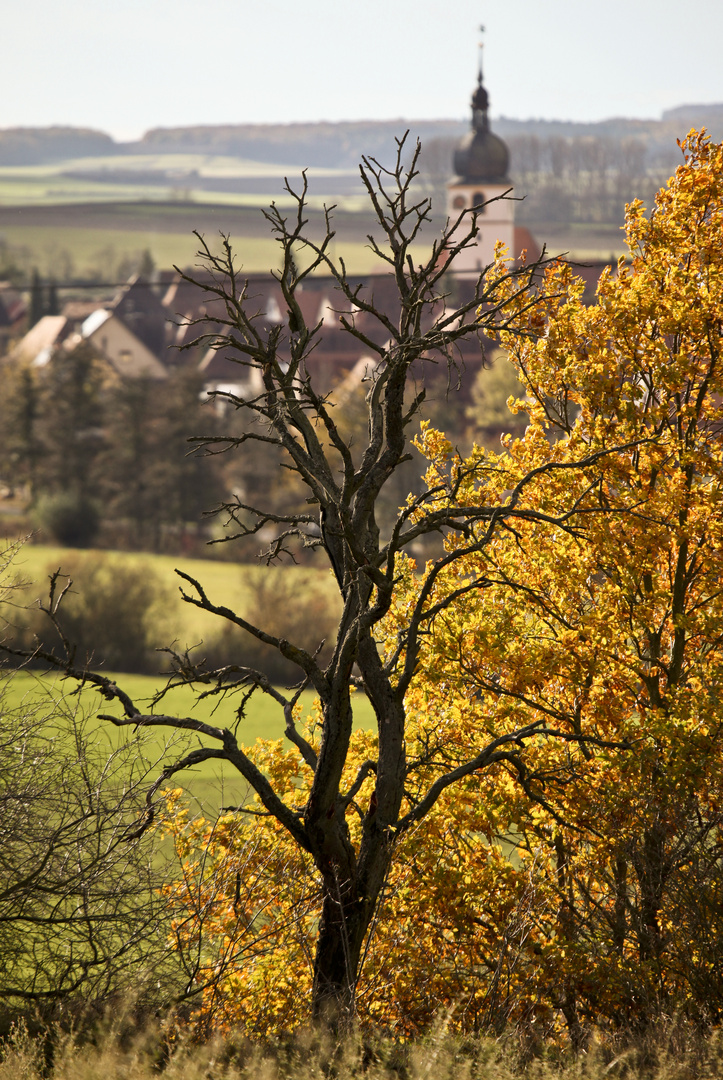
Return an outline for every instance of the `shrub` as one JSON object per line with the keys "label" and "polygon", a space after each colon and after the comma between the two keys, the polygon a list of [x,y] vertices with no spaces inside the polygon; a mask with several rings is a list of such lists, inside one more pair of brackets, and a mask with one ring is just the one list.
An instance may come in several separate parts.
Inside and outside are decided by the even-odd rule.
{"label": "shrub", "polygon": [[82,548],[90,547],[98,532],[101,518],[97,504],[82,493],[70,491],[66,491],[44,496],[39,500],[36,512],[36,516],[39,527],[59,543],[66,546]]}
{"label": "shrub", "polygon": [[[248,571],[244,580],[249,597],[243,614],[257,625],[263,624],[266,632],[290,640],[313,654],[322,641],[332,639],[336,614],[332,598],[316,575],[284,570],[270,573],[264,569]],[[285,683],[298,678],[298,668],[284,660],[275,649],[266,645],[232,624],[224,623],[223,627],[198,649],[206,658],[207,666],[214,669],[233,664],[261,669],[273,683]]]}

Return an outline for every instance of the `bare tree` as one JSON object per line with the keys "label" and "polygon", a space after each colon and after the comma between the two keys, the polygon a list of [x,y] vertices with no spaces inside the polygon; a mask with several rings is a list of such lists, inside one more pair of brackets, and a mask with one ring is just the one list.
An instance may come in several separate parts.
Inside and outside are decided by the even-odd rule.
{"label": "bare tree", "polygon": [[[182,993],[182,968],[169,943],[171,917],[168,901],[160,895],[164,869],[154,837],[137,828],[150,780],[157,773],[164,750],[141,732],[118,745],[90,719],[79,697],[66,697],[58,686],[18,682],[19,676],[7,667],[0,671],[0,999],[5,1016],[29,1007],[46,1015],[65,1003],[102,1005],[109,997],[133,991],[138,997],[151,976],[163,981],[163,990],[155,995],[158,1004]],[[12,563],[21,542],[0,550],[0,600],[12,604],[22,586],[11,579]],[[50,582],[53,600],[58,578]],[[70,645],[64,640],[66,663]],[[54,622],[53,609],[45,609]]]}
{"label": "bare tree", "polygon": [[[458,461],[433,490],[423,490],[401,509],[387,534],[381,535],[375,511],[381,494],[410,452],[410,434],[423,409],[422,364],[442,361],[453,369],[464,340],[516,328],[521,303],[540,265],[488,268],[469,287],[467,298],[452,308],[445,300],[445,280],[460,252],[475,242],[478,216],[466,212],[447,224],[423,262],[415,263],[415,243],[430,214],[429,200],[413,197],[419,147],[405,171],[403,139],[399,141],[395,167],[388,169],[364,157],[361,173],[380,231],[368,241],[396,290],[396,310],[375,300],[373,290],[354,283],[342,260],[332,257],[333,223],[327,210],[325,234],[315,240],[306,230],[306,180],[298,193],[287,185],[296,209],[287,216],[274,203],[265,216],[284,256],[278,279],[287,312],[286,323],[267,326],[237,266],[227,237],[218,255],[201,239],[202,287],[214,309],[210,343],[261,374],[263,390],[252,398],[225,397],[258,421],[236,437],[197,438],[208,450],[251,452],[258,443],[277,448],[306,491],[304,510],[279,515],[273,507],[227,502],[231,540],[275,533],[265,557],[273,561],[300,544],[322,550],[333,570],[343,608],[329,660],[269,632],[210,597],[200,582],[180,571],[184,600],[203,611],[211,612],[273,648],[300,670],[299,686],[285,693],[273,687],[263,673],[237,664],[210,672],[180,655],[171,683],[194,683],[205,693],[260,692],[273,698],[285,715],[286,735],[313,775],[307,804],[300,808],[285,803],[239,742],[237,726],[222,727],[190,717],[142,712],[126,694],[101,676],[76,668],[71,650],[56,661],[71,675],[94,681],[122,706],[123,714],[103,717],[118,726],[162,726],[196,733],[203,745],[165,767],[148,798],[148,822],[153,814],[153,791],[174,774],[210,759],[229,761],[241,773],[265,808],[313,860],[321,885],[323,902],[314,963],[313,1015],[350,1016],[365,945],[398,839],[422,819],[449,785],[501,761],[523,774],[525,740],[546,735],[580,738],[549,730],[544,718],[491,739],[483,733],[464,761],[440,766],[436,777],[418,799],[406,794],[405,781],[418,764],[406,758],[405,695],[417,668],[421,640],[436,616],[457,598],[460,590],[430,601],[441,574],[458,559],[484,550],[499,529],[511,527],[516,519],[546,521],[560,529],[574,529],[578,504],[562,506],[548,518],[525,505],[525,492],[540,470],[525,477],[501,505],[474,507],[459,496],[468,477]],[[324,326],[306,322],[300,296],[304,282],[316,270],[333,275],[338,293],[338,323],[371,357],[367,397],[368,437],[359,449],[344,440],[328,399],[313,379],[314,351]],[[393,655],[385,656],[374,633],[394,602],[397,557],[422,537],[456,534],[458,544],[427,567],[415,605],[401,631]],[[378,757],[365,762],[347,790],[341,784],[352,732],[351,689],[360,688],[372,703],[378,729]],[[295,726],[293,711],[302,689],[309,687],[319,696],[323,720],[318,752]],[[365,811],[354,804],[366,778],[375,777],[375,790]],[[360,842],[354,843],[346,816],[354,809],[361,817]],[[594,471],[600,454],[580,460],[573,467]],[[485,588],[483,578],[468,582],[462,591]],[[308,258],[304,270],[296,263],[300,252]]]}
{"label": "bare tree", "polygon": [[84,718],[79,702],[49,699],[46,692],[27,691],[19,703],[11,685],[3,690],[0,718],[0,997],[8,1010],[32,1007],[46,1013],[66,1002],[101,1005],[109,996],[141,991],[151,978],[164,982],[156,1001],[168,1000],[181,991],[182,971],[169,946],[170,916],[159,890],[163,873],[152,835],[139,836],[138,826],[151,771],[159,770],[158,756],[145,762],[137,738],[115,748]]}

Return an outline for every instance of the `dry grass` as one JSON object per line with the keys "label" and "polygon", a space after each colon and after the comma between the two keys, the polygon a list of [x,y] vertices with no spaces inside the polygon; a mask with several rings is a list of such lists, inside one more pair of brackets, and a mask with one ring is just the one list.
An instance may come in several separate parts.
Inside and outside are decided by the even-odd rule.
{"label": "dry grass", "polygon": [[317,1080],[334,1076],[335,1080],[469,1080],[599,1080],[718,1080],[723,1074],[723,1042],[716,1031],[706,1038],[677,1023],[651,1031],[647,1036],[614,1045],[593,1038],[589,1049],[578,1056],[550,1049],[530,1056],[529,1041],[514,1034],[498,1040],[476,1037],[461,1039],[446,1035],[443,1024],[435,1033],[405,1045],[384,1037],[355,1034],[339,1042],[311,1029],[272,1044],[246,1043],[220,1038],[198,1045],[177,1036],[170,1040],[160,1025],[138,1027],[122,1012],[108,1025],[97,1028],[90,1038],[58,1033],[49,1041],[29,1035],[24,1027],[17,1028],[0,1050],[0,1080],[149,1080],[160,1075],[170,1080]]}

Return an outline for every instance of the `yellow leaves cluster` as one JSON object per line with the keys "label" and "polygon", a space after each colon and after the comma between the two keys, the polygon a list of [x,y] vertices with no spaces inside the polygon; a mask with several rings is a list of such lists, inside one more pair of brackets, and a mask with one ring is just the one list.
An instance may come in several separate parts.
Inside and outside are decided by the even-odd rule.
{"label": "yellow leaves cluster", "polygon": [[[164,826],[175,840],[183,875],[166,890],[178,913],[174,927],[175,940],[203,1003],[195,1022],[200,1030],[235,1028],[256,1036],[282,1031],[307,1020],[312,976],[314,934],[320,911],[320,889],[312,867],[273,819],[236,813],[223,816],[217,821],[190,820],[180,791],[168,792]],[[439,1008],[459,1007],[461,995],[467,999],[462,1012],[469,1021],[484,1009],[488,976],[499,956],[494,927],[508,919],[517,887],[517,872],[489,841],[498,829],[493,811],[478,799],[478,792],[466,788],[447,793],[429,817],[399,844],[396,861],[383,895],[379,919],[366,960],[358,997],[359,1019],[380,1022],[404,1035],[431,1024]],[[299,759],[278,743],[259,742],[252,755],[292,804],[302,804],[308,792],[308,774],[291,764]],[[375,753],[373,734],[357,732],[345,779],[347,787],[362,761]],[[370,778],[358,793],[354,804],[365,811],[374,785]],[[352,805],[347,816],[353,840],[358,840],[359,814]],[[466,974],[473,968],[477,973],[471,990]],[[476,922],[484,910],[487,928]],[[257,801],[247,807],[258,812]]]}
{"label": "yellow leaves cluster", "polygon": [[[466,729],[476,721],[486,731],[544,716],[564,731],[628,743],[624,753],[550,742],[535,749],[530,769],[548,777],[542,796],[553,813],[530,813],[528,794],[508,802],[510,826],[516,830],[520,857],[535,865],[537,888],[547,890],[552,910],[570,912],[564,927],[546,927],[561,965],[556,980],[590,1016],[623,1022],[644,1000],[702,1009],[711,1005],[695,997],[697,975],[680,961],[701,926],[695,917],[701,898],[721,892],[715,860],[723,770],[720,687],[723,674],[721,562],[723,255],[723,149],[694,134],[683,144],[689,155],[647,219],[639,202],[628,208],[627,229],[634,267],[601,278],[596,306],[586,309],[565,266],[547,273],[548,320],[543,334],[531,318],[529,337],[504,341],[527,387],[531,426],[525,439],[508,445],[509,456],[523,468],[617,445],[634,444],[587,472],[558,474],[559,482],[528,490],[531,510],[580,500],[589,512],[573,539],[537,525],[516,526],[515,538],[502,535],[477,563],[471,559],[456,573],[493,581],[450,611],[426,645],[440,660],[423,657],[423,672],[444,670],[437,693],[470,704]],[[699,981],[710,989],[711,952],[697,947]],[[554,1001],[554,982],[536,982],[533,991]],[[585,504],[585,489],[595,474],[596,498]]]}

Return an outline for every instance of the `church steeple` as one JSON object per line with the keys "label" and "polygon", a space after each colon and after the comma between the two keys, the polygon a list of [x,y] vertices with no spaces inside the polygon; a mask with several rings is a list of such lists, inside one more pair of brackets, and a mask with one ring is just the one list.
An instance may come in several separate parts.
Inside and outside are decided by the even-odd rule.
{"label": "church steeple", "polygon": [[471,98],[471,129],[458,145],[453,157],[454,176],[447,185],[448,194],[447,209],[451,221],[465,211],[474,210],[477,232],[474,244],[469,244],[460,255],[456,263],[456,273],[477,272],[494,261],[496,242],[500,239],[510,253],[514,248],[514,200],[499,198],[512,187],[508,176],[509,153],[504,141],[491,131],[489,120],[489,95],[484,83],[482,64],[482,45],[480,51],[477,83]]}
{"label": "church steeple", "polygon": [[472,126],[475,131],[487,131],[489,127],[488,117],[489,97],[488,93],[483,84],[482,77],[482,72],[480,67],[478,78],[478,84],[474,92],[471,100],[472,110]]}
{"label": "church steeple", "polygon": [[[475,131],[483,132],[489,129],[488,115],[489,101],[489,95],[483,84],[483,67],[482,63],[483,49],[483,42],[479,42],[478,83],[471,100],[472,112],[472,126]],[[479,31],[484,32],[483,25]]]}
{"label": "church steeple", "polygon": [[504,142],[491,132],[488,118],[489,102],[489,95],[483,81],[482,60],[482,44],[480,48],[477,85],[471,99],[472,114],[471,131],[462,141],[454,154],[453,163],[454,170],[461,181],[508,184],[509,153]]}

